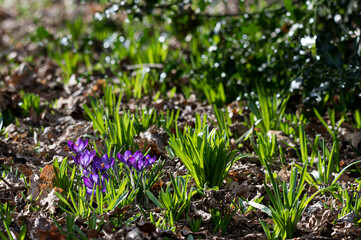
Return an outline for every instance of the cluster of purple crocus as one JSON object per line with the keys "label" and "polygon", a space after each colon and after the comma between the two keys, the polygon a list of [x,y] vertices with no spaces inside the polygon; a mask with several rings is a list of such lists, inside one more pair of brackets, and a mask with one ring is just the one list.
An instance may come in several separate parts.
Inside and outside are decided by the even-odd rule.
{"label": "cluster of purple crocus", "polygon": [[117,158],[127,166],[131,169],[134,168],[136,171],[141,172],[148,167],[154,163],[155,163],[156,159],[156,157],[151,157],[148,153],[145,157],[139,150],[133,154],[128,150],[122,156],[119,152],[117,155]]}
{"label": "cluster of purple crocus", "polygon": [[[104,154],[101,158],[97,156],[95,150],[91,151],[87,150],[88,140],[86,139],[83,141],[80,137],[75,144],[71,141],[68,141],[68,148],[76,154],[72,157],[75,163],[81,167],[84,175],[83,178],[84,183],[87,188],[87,192],[90,196],[94,192],[95,195],[96,189],[93,187],[98,187],[102,192],[106,192],[106,187],[105,180],[109,179],[106,171],[114,165],[114,158],[109,158],[107,154]],[[151,157],[148,153],[145,157],[138,149],[133,155],[130,151],[126,151],[123,156],[119,153],[117,154],[117,158],[132,170],[134,168],[137,172],[141,172],[147,168],[151,165],[156,162],[156,157]]]}
{"label": "cluster of purple crocus", "polygon": [[105,179],[108,180],[108,176],[106,171],[114,165],[114,158],[109,158],[107,154],[104,154],[101,158],[96,155],[96,150],[90,151],[85,149],[88,143],[87,138],[83,141],[80,137],[75,144],[71,141],[68,141],[68,148],[76,154],[72,157],[75,163],[81,167],[84,175],[83,178],[84,183],[87,188],[87,192],[90,196],[94,192],[95,195],[96,189],[93,187],[98,187],[102,192],[106,191]]}

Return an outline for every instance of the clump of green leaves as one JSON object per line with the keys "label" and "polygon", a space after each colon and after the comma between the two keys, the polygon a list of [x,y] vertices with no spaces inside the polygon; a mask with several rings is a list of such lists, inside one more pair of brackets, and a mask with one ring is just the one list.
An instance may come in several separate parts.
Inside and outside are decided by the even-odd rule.
{"label": "clump of green leaves", "polygon": [[266,161],[266,166],[269,178],[273,189],[269,188],[265,180],[264,184],[266,191],[271,201],[271,206],[267,206],[253,202],[249,202],[250,205],[263,211],[273,218],[274,223],[273,232],[271,232],[268,225],[261,220],[260,221],[268,239],[277,239],[279,238],[284,239],[293,238],[296,228],[296,226],[309,202],[318,194],[322,191],[328,190],[329,188],[322,189],[314,193],[310,198],[305,193],[301,199],[301,195],[305,186],[305,174],[307,171],[307,161],[304,166],[298,180],[298,171],[296,167],[293,167],[290,178],[289,185],[285,182],[280,184],[278,179],[275,179],[268,163]]}
{"label": "clump of green leaves", "polygon": [[223,216],[222,214],[218,209],[214,208],[212,209],[210,209],[211,216],[214,224],[215,226],[214,233],[221,231],[222,235],[226,234],[228,226],[232,218],[236,211],[236,210],[231,211],[227,211]]}
{"label": "clump of green leaves", "polygon": [[[113,210],[117,207],[121,208],[128,204],[132,203],[138,191],[133,191],[129,192],[127,188],[127,181],[125,178],[120,184],[114,179],[110,178],[106,183],[107,192],[104,195],[98,187],[93,194],[89,201],[87,201],[87,194],[85,186],[78,186],[78,188],[69,189],[65,190],[65,197],[61,194],[57,192],[54,192],[60,200],[59,204],[56,204],[59,208],[65,212],[70,215],[76,216],[89,217],[93,212],[99,215]],[[81,183],[81,178],[77,180]],[[95,203],[96,207],[92,204]]]}
{"label": "clump of green leaves", "polygon": [[253,113],[250,116],[251,123],[258,120],[263,120],[258,122],[257,127],[259,127],[264,134],[271,130],[278,130],[286,109],[287,102],[291,95],[286,96],[285,98],[281,98],[275,93],[272,98],[269,98],[264,88],[257,85],[258,101],[253,97],[249,94],[249,107]]}
{"label": "clump of green leaves", "polygon": [[338,172],[340,171],[340,139],[338,138],[339,130],[340,127],[344,120],[345,115],[343,113],[337,124],[336,122],[335,109],[328,109],[328,113],[331,125],[330,128],[328,125],[316,109],[314,107],[314,111],[317,117],[325,128],[327,129],[329,133],[332,137],[335,144],[335,147],[333,148],[334,156],[334,163],[332,169],[333,171]]}
{"label": "clump of green leaves", "polygon": [[339,214],[338,213],[338,218],[341,218],[347,216],[345,215],[349,215],[353,216],[353,222],[360,226],[361,222],[360,216],[361,202],[361,197],[360,195],[361,183],[360,181],[356,189],[353,186],[350,190],[346,189],[339,189],[341,193],[337,196],[336,196],[342,203],[342,208]]}
{"label": "clump of green leaves", "polygon": [[214,105],[213,109],[217,120],[217,124],[220,131],[223,132],[223,131],[226,132],[228,138],[232,136],[232,134],[230,130],[229,127],[232,123],[231,119],[230,119],[227,107],[224,112],[222,109],[219,109]]}
{"label": "clump of green leaves", "polygon": [[267,136],[269,135],[263,133],[259,133],[255,144],[254,141],[251,137],[251,142],[255,152],[258,156],[261,162],[264,166],[266,166],[266,162],[269,162],[276,159],[277,154],[277,137],[274,133],[270,136]]}
{"label": "clump of green leaves", "polygon": [[107,145],[109,149],[113,148],[115,152],[119,151],[123,148],[130,149],[134,150],[135,147],[134,138],[133,138],[136,133],[135,125],[134,123],[135,119],[131,117],[130,111],[119,114],[120,108],[120,99],[119,97],[115,108],[111,110],[108,106],[113,106],[113,97],[108,97],[107,103],[106,107],[99,99],[91,99],[91,109],[86,105],[83,106],[86,113],[93,123],[94,129],[99,131],[100,137],[105,140],[105,144]]}
{"label": "clump of green leaves", "polygon": [[[12,218],[11,211],[13,211],[10,207],[9,203],[4,203],[6,204],[1,204],[0,209],[0,218],[1,224],[5,229],[8,237],[2,232],[0,230],[0,237],[5,240],[7,239],[14,240],[12,232],[10,230],[10,225],[12,221]],[[26,225],[22,226],[19,234],[17,239],[21,240],[25,239],[26,235]]]}
{"label": "clump of green leaves", "polygon": [[[53,162],[54,172],[55,176],[54,180],[55,182],[55,186],[56,186],[64,190],[71,189],[75,178],[76,170],[75,165],[72,170],[67,163],[67,158],[66,158],[61,162],[60,166],[58,161],[56,158]],[[69,176],[69,168],[70,170],[70,179]]]}
{"label": "clump of green leaves", "polygon": [[165,215],[167,219],[170,226],[173,227],[175,222],[179,220],[182,215],[187,213],[190,206],[191,199],[193,195],[197,192],[195,188],[191,188],[189,194],[187,189],[189,180],[189,175],[182,177],[178,176],[174,177],[170,173],[171,183],[173,188],[173,192],[172,194],[169,183],[165,191],[162,188],[159,194],[159,199],[158,201],[150,191],[146,191],[148,196],[159,208],[165,208]]}
{"label": "clump of green leaves", "polygon": [[185,128],[182,134],[177,127],[175,136],[168,131],[170,137],[169,144],[174,152],[182,161],[194,179],[197,187],[202,189],[206,186],[211,187],[220,187],[234,162],[243,156],[236,156],[236,151],[231,151],[229,148],[229,140],[228,140],[225,132],[221,132],[216,129],[209,130],[209,127],[206,123],[206,115],[203,119],[203,124],[199,116],[197,113],[196,118],[195,130],[189,127],[189,126]]}
{"label": "clump of green leaves", "polygon": [[58,53],[54,51],[53,53],[53,57],[54,59],[62,70],[62,74],[63,78],[65,84],[68,84],[70,79],[72,75],[76,73],[78,67],[80,54],[69,51]]}
{"label": "clump of green leaves", "polygon": [[43,110],[43,109],[40,105],[40,96],[36,94],[32,93],[26,93],[22,92],[22,101],[20,104],[21,107],[25,116],[30,116],[30,111],[35,111],[35,113],[39,116]]}
{"label": "clump of green leaves", "polygon": [[187,215],[186,216],[187,220],[190,227],[193,233],[194,232],[198,232],[200,228],[202,222],[202,218],[201,217],[199,218],[192,218]]}
{"label": "clump of green leaves", "polygon": [[223,83],[219,83],[217,87],[214,87],[208,83],[210,82],[204,79],[204,80],[198,83],[197,85],[201,88],[203,92],[206,97],[209,104],[214,104],[218,106],[224,106],[226,102],[226,97],[223,85]]}
{"label": "clump of green leaves", "polygon": [[322,158],[320,152],[318,154],[317,171],[312,171],[311,173],[319,184],[320,183],[327,185],[330,183],[332,174],[332,167],[334,164],[333,155],[335,146],[337,145],[334,141],[331,151],[328,150],[325,145],[325,141],[323,141],[322,146],[323,151]]}

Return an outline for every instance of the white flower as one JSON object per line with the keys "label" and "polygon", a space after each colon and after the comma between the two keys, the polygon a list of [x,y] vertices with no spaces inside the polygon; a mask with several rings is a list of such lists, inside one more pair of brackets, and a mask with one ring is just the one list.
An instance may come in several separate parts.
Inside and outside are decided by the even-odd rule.
{"label": "white flower", "polygon": [[317,36],[309,37],[311,36],[306,36],[302,38],[301,39],[301,45],[305,47],[311,48],[316,42]]}

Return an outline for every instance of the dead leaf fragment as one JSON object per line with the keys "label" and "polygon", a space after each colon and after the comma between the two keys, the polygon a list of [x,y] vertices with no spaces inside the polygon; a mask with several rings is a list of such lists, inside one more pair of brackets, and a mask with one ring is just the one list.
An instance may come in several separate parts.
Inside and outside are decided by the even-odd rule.
{"label": "dead leaf fragment", "polygon": [[50,213],[54,214],[56,209],[56,205],[54,204],[57,204],[59,199],[56,195],[55,193],[56,191],[55,187],[54,189],[52,189],[50,193],[45,197],[40,199],[40,203],[42,206],[46,206],[46,210],[49,210]]}
{"label": "dead leaf fragment", "polygon": [[45,184],[49,185],[49,187],[51,187],[53,186],[53,182],[55,177],[54,168],[52,165],[46,165],[43,169],[41,173],[40,178],[44,183]]}
{"label": "dead leaf fragment", "polygon": [[[38,199],[36,203],[39,205],[42,205],[41,201],[46,201],[43,203],[45,203],[49,200],[44,200],[53,190],[53,185],[51,181],[49,185],[46,181],[50,180],[45,177],[46,172],[50,171],[48,169],[43,175],[44,169],[42,173],[42,177],[41,179],[38,175],[34,174],[30,176],[30,188],[27,195],[32,196],[32,199]],[[39,196],[40,192],[42,194]],[[44,179],[45,181],[42,180]]]}
{"label": "dead leaf fragment", "polygon": [[32,169],[27,165],[25,164],[19,164],[18,167],[19,171],[20,171],[24,174],[27,179],[29,179],[29,178],[33,173]]}
{"label": "dead leaf fragment", "polygon": [[46,231],[41,230],[36,233],[38,234],[36,234],[40,240],[65,240],[66,238],[66,236],[62,235],[55,225],[51,227],[50,230]]}
{"label": "dead leaf fragment", "polygon": [[4,177],[6,178],[4,178],[7,184],[6,184],[2,181],[1,180],[1,185],[6,185],[4,186],[8,189],[11,187],[7,185],[9,184],[13,187],[18,187],[24,185],[23,181],[16,176],[11,172],[10,172]]}
{"label": "dead leaf fragment", "polygon": [[361,150],[361,130],[352,129],[348,128],[342,128],[341,131],[341,133],[346,140],[350,142],[353,146],[359,150]]}
{"label": "dead leaf fragment", "polygon": [[353,223],[356,216],[357,215],[353,212],[351,212],[342,217],[337,220],[339,222]]}
{"label": "dead leaf fragment", "polygon": [[95,238],[93,239],[97,239],[99,235],[99,231],[94,229],[89,229],[88,232],[88,238],[90,239]]}
{"label": "dead leaf fragment", "polygon": [[18,68],[15,69],[14,73],[8,81],[7,79],[7,84],[9,84],[9,88],[10,87],[16,90],[20,90],[27,86],[33,85],[35,81],[36,77],[36,74],[28,67],[26,63],[21,63]]}

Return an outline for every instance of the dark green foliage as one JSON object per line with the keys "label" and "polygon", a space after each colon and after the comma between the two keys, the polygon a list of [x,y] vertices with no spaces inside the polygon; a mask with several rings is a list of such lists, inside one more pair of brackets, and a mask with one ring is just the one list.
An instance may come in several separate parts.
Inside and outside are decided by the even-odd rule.
{"label": "dark green foliage", "polygon": [[[215,6],[209,1],[178,1],[148,0],[137,2],[125,2],[121,4],[109,0],[104,11],[96,13],[91,24],[83,24],[81,17],[67,23],[67,34],[63,37],[53,36],[43,27],[39,27],[32,38],[33,41],[49,41],[46,49],[63,70],[65,83],[74,74],[79,76],[78,69],[79,65],[85,65],[89,73],[96,71],[102,74],[117,76],[121,79],[124,89],[138,98],[144,94],[148,95],[159,91],[166,95],[166,89],[175,86],[187,96],[192,89],[210,103],[220,106],[255,90],[257,85],[263,86],[267,95],[275,92],[284,93],[293,92],[294,100],[321,107],[325,98],[339,109],[350,106],[361,100],[360,43],[357,37],[357,26],[361,25],[359,14],[359,4],[357,0],[325,1],[320,2],[308,1],[284,1],[284,5],[278,4],[269,4],[264,1],[256,1],[252,3],[240,1],[233,13],[225,13],[216,9],[211,13],[207,10]],[[129,21],[117,22],[111,17],[126,9]],[[134,77],[129,77],[129,69],[145,70],[149,66],[150,71],[146,74],[139,73]],[[138,67],[119,71],[119,66],[125,63]]]}

